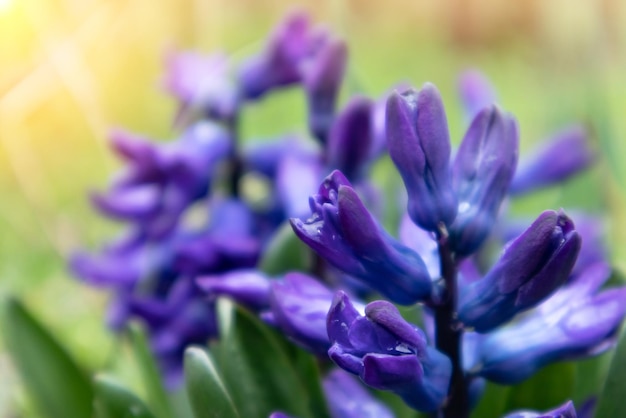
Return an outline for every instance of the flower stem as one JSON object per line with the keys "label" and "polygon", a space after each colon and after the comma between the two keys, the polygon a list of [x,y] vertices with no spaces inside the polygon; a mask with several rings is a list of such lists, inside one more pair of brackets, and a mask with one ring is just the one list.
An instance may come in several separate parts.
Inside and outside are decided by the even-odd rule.
{"label": "flower stem", "polygon": [[440,303],[434,307],[435,311],[436,341],[436,348],[449,357],[452,363],[453,371],[446,402],[438,414],[438,418],[468,418],[470,410],[467,380],[463,370],[462,357],[462,340],[463,330],[458,324],[456,311],[458,298],[457,269],[455,258],[448,241],[448,233],[445,226],[441,225],[438,237],[438,246],[441,269],[441,274],[445,284],[445,288]]}
{"label": "flower stem", "polygon": [[230,166],[229,189],[233,198],[239,198],[240,194],[240,181],[243,174],[243,165],[240,154],[239,122],[239,115],[237,113],[226,121],[226,126],[231,136],[232,148],[230,158]]}

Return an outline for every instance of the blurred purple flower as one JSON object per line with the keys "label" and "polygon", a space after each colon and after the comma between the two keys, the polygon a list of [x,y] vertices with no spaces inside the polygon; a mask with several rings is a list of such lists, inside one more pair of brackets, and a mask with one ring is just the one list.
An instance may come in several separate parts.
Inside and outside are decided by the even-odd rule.
{"label": "blurred purple flower", "polygon": [[428,345],[424,333],[415,326],[405,321],[393,304],[385,301],[375,301],[365,306],[365,316],[361,316],[344,293],[339,291],[335,296],[327,318],[328,336],[333,344],[328,353],[331,359],[341,368],[360,377],[363,382],[376,389],[392,391],[403,399],[409,406],[422,411],[433,411],[441,405],[446,397],[452,369],[450,361],[447,357]]}
{"label": "blurred purple flower", "polygon": [[332,418],[393,418],[395,414],[382,402],[373,397],[354,377],[340,369],[333,369],[324,379],[323,386]]}
{"label": "blurred purple flower", "polygon": [[588,144],[588,134],[582,126],[570,126],[558,132],[544,144],[542,148],[537,150],[528,158],[523,161],[513,180],[509,192],[514,195],[520,195],[541,188],[550,186],[564,181],[587,168],[595,161],[595,155]]}
{"label": "blurred purple flower", "polygon": [[328,40],[328,35],[325,31],[312,29],[308,15],[302,12],[294,12],[286,17],[275,29],[267,43],[264,50],[243,62],[239,70],[238,79],[241,86],[243,97],[250,99],[256,99],[262,96],[270,90],[274,88],[285,86],[302,81],[302,72],[305,62],[321,50]]}
{"label": "blurred purple flower", "polygon": [[458,311],[459,320],[466,326],[482,333],[487,332],[507,322],[517,314],[535,306],[545,299],[567,280],[576,260],[581,244],[580,236],[574,228],[574,224],[563,212],[545,211],[537,219],[524,233],[506,246],[501,257],[484,278],[468,285],[461,293]]}
{"label": "blurred purple flower", "polygon": [[299,219],[290,219],[292,226],[297,236],[330,263],[344,272],[360,279],[371,287],[397,303],[410,304],[430,298],[432,288],[432,283],[425,265],[418,255],[389,236],[371,216],[346,178],[338,171],[333,171],[320,186],[318,194],[310,198],[312,216],[304,222]]}
{"label": "blurred purple flower", "polygon": [[140,137],[118,131],[112,137],[112,144],[117,153],[126,160],[128,166],[122,176],[115,180],[107,192],[93,194],[93,202],[100,211],[110,217],[132,222],[150,238],[158,238],[170,233],[177,223],[183,211],[194,202],[207,194],[216,165],[229,154],[231,147],[230,139],[227,133],[218,125],[208,122],[201,122],[188,128],[177,142],[163,144],[151,143]]}
{"label": "blurred purple flower", "polygon": [[332,126],[326,149],[327,162],[328,168],[340,170],[348,179],[354,182],[364,178],[369,164],[372,160],[373,135],[372,130],[373,125],[372,120],[374,103],[369,99],[357,96],[351,99],[337,117]]}
{"label": "blurred purple flower", "polygon": [[531,376],[542,367],[552,362],[584,358],[602,353],[614,345],[622,322],[626,313],[626,287],[614,288],[602,291],[598,291],[610,275],[610,269],[605,263],[589,266],[550,298],[509,326],[504,327],[486,335],[479,346],[477,367],[472,373],[502,384],[516,384]]}
{"label": "blurred purple flower", "polygon": [[167,70],[164,82],[165,87],[180,103],[179,118],[190,112],[198,112],[203,116],[225,121],[232,119],[238,110],[238,101],[237,92],[233,83],[229,76],[230,64],[228,58],[221,53],[205,54],[189,51],[170,51],[166,57]]}
{"label": "blurred purple flower", "polygon": [[320,49],[316,57],[303,68],[303,83],[309,107],[309,128],[313,135],[323,144],[327,142],[327,137],[335,117],[336,102],[344,75],[347,57],[347,49],[343,40],[329,39]]}
{"label": "blurred purple flower", "polygon": [[478,70],[466,70],[459,75],[458,82],[458,90],[461,101],[467,120],[472,121],[478,113],[485,108],[491,106],[497,102],[494,89],[489,80]]}
{"label": "blurred purple flower", "polygon": [[225,273],[202,276],[196,279],[198,286],[208,294],[215,296],[225,296],[229,297],[235,301],[256,311],[269,308],[271,281],[265,274],[253,269],[245,269],[241,270],[233,270]]}

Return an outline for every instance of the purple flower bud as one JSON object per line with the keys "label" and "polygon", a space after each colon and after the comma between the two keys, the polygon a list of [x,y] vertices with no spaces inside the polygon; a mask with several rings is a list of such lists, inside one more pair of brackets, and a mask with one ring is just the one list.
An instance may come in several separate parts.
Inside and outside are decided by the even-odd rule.
{"label": "purple flower bud", "polygon": [[506,195],[517,164],[518,148],[518,131],[515,119],[493,106],[481,111],[476,117],[468,130],[456,156],[453,168],[453,185],[458,201],[458,213],[450,229],[450,241],[458,257],[464,257],[473,253],[480,247],[491,231],[501,204]]}
{"label": "purple flower bud", "polygon": [[224,120],[230,119],[237,112],[238,102],[237,94],[233,84],[228,75],[230,65],[227,57],[219,53],[207,55],[189,51],[171,51],[166,57],[167,72],[164,83],[167,90],[181,102],[181,114],[191,110],[198,110],[207,116]]}
{"label": "purple flower bud", "polygon": [[478,113],[485,108],[491,106],[496,103],[496,95],[493,87],[488,79],[479,70],[467,70],[460,74],[458,81],[458,89],[460,97],[466,116],[469,121],[473,120]]}
{"label": "purple flower bud", "polygon": [[330,357],[338,366],[351,373],[359,376],[364,383],[377,389],[391,391],[398,395],[410,406],[421,411],[431,411],[437,409],[446,397],[452,368],[450,360],[435,349],[428,346],[424,333],[415,326],[405,321],[394,305],[386,301],[375,301],[365,306],[365,316],[361,316],[344,293],[340,291],[335,296],[327,318],[328,336],[333,344],[328,353]]}
{"label": "purple flower bud", "polygon": [[338,169],[349,179],[355,182],[363,177],[365,169],[371,157],[372,137],[372,128],[373,102],[365,97],[354,97],[346,106],[336,119],[332,127],[327,147],[328,166],[333,169]]}
{"label": "purple flower bud", "polygon": [[589,145],[587,138],[587,133],[582,126],[571,126],[555,134],[545,145],[542,149],[536,151],[534,155],[521,164],[511,184],[510,193],[514,195],[519,195],[564,181],[585,169],[593,163],[595,156]]}
{"label": "purple flower bud", "polygon": [[484,278],[469,285],[461,293],[459,304],[459,319],[464,325],[482,333],[487,332],[503,324],[519,313],[535,306],[545,299],[567,279],[572,270],[581,245],[580,235],[575,231],[573,222],[562,212],[544,211],[524,233],[506,246],[500,259]]}
{"label": "purple flower bud", "polygon": [[308,15],[299,11],[287,16],[274,30],[264,51],[254,56],[243,63],[239,72],[239,81],[242,87],[242,93],[244,97],[251,99],[259,98],[271,89],[296,83],[302,80],[302,66],[305,60],[320,49],[320,46],[326,42],[327,34],[320,32],[312,31]]}
{"label": "purple flower bud", "polygon": [[599,292],[598,290],[611,274],[607,264],[601,263],[588,267],[550,298],[516,322],[486,335],[478,349],[478,366],[474,373],[501,384],[516,384],[529,377],[542,367],[553,362],[589,357],[604,352],[615,344],[618,332],[626,311],[626,287],[615,288]]}
{"label": "purple flower bud", "polygon": [[432,283],[425,265],[418,255],[389,236],[371,216],[346,178],[339,171],[335,171],[325,179],[319,190],[319,194],[310,198],[310,204],[313,215],[305,222],[294,218],[290,220],[295,233],[300,239],[333,265],[346,273],[359,278],[371,287],[397,303],[408,304],[427,299],[431,296]]}
{"label": "purple flower bud", "polygon": [[528,411],[518,411],[508,414],[504,418],[577,418],[577,414],[572,401],[569,401],[564,404],[552,410],[544,412]]}
{"label": "purple flower bud", "polygon": [[236,270],[221,274],[217,274],[199,277],[196,281],[197,285],[203,290],[211,295],[224,296],[228,296],[237,302],[254,310],[259,310],[269,308],[269,303],[270,289],[271,283],[269,278],[263,274],[255,270]]}
{"label": "purple flower bud", "polygon": [[347,57],[346,45],[343,41],[331,39],[321,47],[316,56],[304,71],[303,82],[309,106],[309,127],[314,136],[322,143],[326,143],[327,137],[335,116],[336,101],[344,75]]}
{"label": "purple flower bud", "polygon": [[326,353],[330,345],[326,331],[326,315],[331,304],[333,295],[332,291],[315,279],[302,273],[293,272],[285,275],[284,280],[276,280],[271,283],[270,302],[270,310],[261,316],[265,321],[279,328],[286,336],[297,344],[314,353],[321,354]]}
{"label": "purple flower bud", "polygon": [[452,188],[449,163],[451,149],[446,116],[439,92],[434,85],[426,83],[419,92],[412,89],[400,93],[394,92],[387,101],[386,128],[389,153],[401,175],[408,193],[408,213],[416,224],[429,231],[438,231],[440,222],[448,226],[454,221],[457,210],[457,201]]}
{"label": "purple flower bud", "polygon": [[323,386],[332,418],[393,418],[394,416],[391,410],[388,409],[386,405],[372,396],[354,377],[340,369],[334,369],[324,379]]}

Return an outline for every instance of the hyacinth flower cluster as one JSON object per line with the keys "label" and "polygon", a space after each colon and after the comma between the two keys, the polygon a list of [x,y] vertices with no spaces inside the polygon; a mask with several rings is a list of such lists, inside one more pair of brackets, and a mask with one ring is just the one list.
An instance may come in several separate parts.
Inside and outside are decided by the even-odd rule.
{"label": "hyacinth flower cluster", "polygon": [[[306,198],[331,169],[341,169],[367,193],[375,197],[376,191],[368,180],[370,166],[384,151],[384,133],[374,121],[384,109],[373,100],[358,95],[339,110],[336,104],[347,61],[346,45],[326,28],[313,26],[307,14],[294,12],[275,28],[262,51],[236,64],[227,54],[205,54],[189,51],[170,51],[166,58],[165,90],[179,103],[174,121],[176,140],[157,141],[119,129],[110,134],[111,147],[124,164],[123,172],[117,175],[106,190],[92,193],[91,202],[101,214],[126,226],[121,236],[95,253],[77,251],[70,261],[70,269],[89,285],[108,289],[111,294],[108,322],[112,329],[122,332],[131,320],[143,323],[168,385],[175,388],[181,382],[183,351],[192,344],[203,344],[219,336],[214,308],[217,296],[226,294],[256,312],[270,307],[270,283],[267,276],[255,270],[282,224],[290,217],[307,215]],[[247,105],[283,88],[301,86],[309,108],[310,140],[305,134],[286,132],[273,139],[240,138],[239,120]],[[263,196],[247,197],[242,190],[244,181],[257,178],[269,185]]]}
{"label": "hyacinth flower cluster", "polygon": [[[599,354],[613,345],[626,310],[622,304],[626,288],[600,290],[610,273],[597,244],[597,229],[586,225],[594,220],[583,219],[580,230],[563,210],[543,212],[531,225],[505,244],[499,258],[490,268],[475,257],[490,236],[499,234],[496,227],[502,205],[515,183],[519,134],[515,118],[491,104],[476,113],[453,159],[443,103],[435,87],[427,83],[420,91],[411,89],[391,94],[387,101],[386,116],[387,145],[391,157],[402,177],[408,194],[407,212],[398,241],[385,232],[361,202],[350,183],[339,171],[331,173],[310,201],[312,216],[305,220],[291,219],[295,234],[333,266],[358,279],[393,302],[404,305],[423,304],[427,333],[404,321],[387,301],[375,301],[365,307],[365,316],[357,311],[344,293],[337,294],[327,317],[330,358],[340,367],[356,375],[373,388],[392,391],[416,409],[448,417],[469,416],[470,408],[480,394],[483,378],[500,384],[517,384],[552,362]],[[563,179],[587,166],[591,157],[585,150],[586,158],[570,162],[558,175],[531,168],[518,180],[529,190]],[[571,403],[545,416],[575,416]],[[544,416],[521,413],[512,416]],[[542,155],[554,153],[556,146]]]}
{"label": "hyacinth flower cluster", "polygon": [[[332,418],[390,417],[394,414],[365,387],[396,393],[409,407],[443,418],[467,418],[482,395],[485,380],[505,385],[518,384],[549,363],[592,356],[612,348],[626,311],[620,302],[626,295],[626,288],[602,289],[610,274],[596,218],[571,215],[563,210],[547,210],[525,225],[504,219],[507,199],[561,182],[587,168],[594,159],[582,127],[567,128],[517,169],[520,135],[516,119],[496,105],[494,90],[483,76],[475,72],[462,74],[459,91],[470,124],[454,154],[443,102],[436,87],[428,82],[419,90],[403,87],[379,100],[355,95],[341,108],[337,101],[347,66],[347,45],[324,28],[312,26],[305,13],[293,13],[274,29],[261,52],[237,63],[225,54],[170,52],[164,86],[180,105],[174,118],[177,140],[162,143],[120,130],[112,133],[111,144],[126,166],[106,191],[91,194],[97,211],[127,226],[122,237],[95,253],[77,252],[70,262],[72,270],[88,284],[110,290],[109,325],[120,331],[132,320],[143,322],[169,388],[180,384],[184,349],[219,338],[216,301],[220,296],[232,298],[330,368],[322,384]],[[311,140],[289,133],[268,141],[240,137],[239,120],[249,104],[287,87],[301,87],[308,108],[307,131]],[[384,202],[370,177],[371,166],[388,152],[405,186],[406,210],[396,239],[377,219]],[[259,268],[288,221],[297,237],[312,250],[308,271],[285,272],[273,277]],[[505,417],[576,417],[573,403],[566,401],[548,412],[519,411]],[[270,185],[260,202],[245,195],[244,182],[256,176]],[[395,304],[421,308],[422,328],[404,319]],[[487,242],[501,245],[502,253],[488,265]],[[277,410],[273,418],[289,416]]]}

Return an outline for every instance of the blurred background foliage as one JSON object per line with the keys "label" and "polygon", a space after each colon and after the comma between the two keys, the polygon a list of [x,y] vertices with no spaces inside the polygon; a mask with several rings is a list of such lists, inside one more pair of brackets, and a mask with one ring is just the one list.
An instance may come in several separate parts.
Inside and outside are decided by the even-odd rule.
{"label": "blurred background foliage", "polygon": [[[78,283],[66,271],[65,258],[78,246],[94,246],[117,233],[117,226],[100,218],[89,206],[87,191],[103,186],[118,165],[107,148],[106,137],[110,127],[122,126],[158,139],[171,139],[175,103],[160,89],[164,55],[169,48],[188,48],[207,52],[220,49],[241,57],[258,48],[273,24],[295,5],[304,9],[345,37],[350,48],[349,80],[343,96],[357,92],[378,96],[401,80],[419,85],[432,80],[443,93],[454,142],[460,141],[465,125],[455,91],[458,72],[469,67],[483,70],[497,87],[501,104],[519,118],[522,136],[522,156],[544,137],[568,122],[581,121],[591,128],[600,159],[594,170],[557,189],[550,189],[513,204],[513,212],[533,216],[543,209],[560,207],[607,211],[608,239],[614,265],[622,273],[626,268],[626,168],[622,158],[626,156],[626,76],[626,3],[618,0],[539,1],[475,0],[389,0],[384,3],[370,0],[312,0],[295,2],[270,0],[0,0],[0,298],[17,293],[83,363],[97,370],[112,362],[112,353],[119,354],[103,324],[105,295]],[[273,95],[245,112],[243,123],[244,137],[267,136],[286,131],[305,131],[305,104],[301,92],[294,90]],[[29,407],[0,342],[0,417]],[[383,164],[381,178],[389,174]]]}

